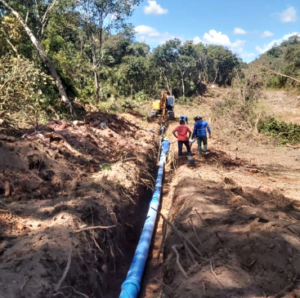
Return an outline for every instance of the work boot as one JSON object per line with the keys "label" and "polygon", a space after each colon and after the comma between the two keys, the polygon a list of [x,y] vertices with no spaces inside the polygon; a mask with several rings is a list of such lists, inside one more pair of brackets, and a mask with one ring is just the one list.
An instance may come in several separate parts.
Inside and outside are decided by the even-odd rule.
{"label": "work boot", "polygon": [[199,154],[201,157],[202,155],[202,147],[200,147],[198,148]]}

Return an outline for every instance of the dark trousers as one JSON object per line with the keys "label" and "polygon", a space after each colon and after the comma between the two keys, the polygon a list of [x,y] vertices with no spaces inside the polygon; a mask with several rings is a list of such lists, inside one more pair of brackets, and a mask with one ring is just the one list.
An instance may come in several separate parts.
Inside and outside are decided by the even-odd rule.
{"label": "dark trousers", "polygon": [[[205,136],[197,136],[197,140],[198,146],[199,154],[201,157],[203,152],[205,154],[207,150],[207,137]],[[203,144],[203,150],[202,147],[202,142]]]}
{"label": "dark trousers", "polygon": [[183,144],[184,144],[187,150],[188,154],[189,155],[191,156],[192,155],[189,143],[189,141],[178,141],[178,156],[182,156],[182,150]]}

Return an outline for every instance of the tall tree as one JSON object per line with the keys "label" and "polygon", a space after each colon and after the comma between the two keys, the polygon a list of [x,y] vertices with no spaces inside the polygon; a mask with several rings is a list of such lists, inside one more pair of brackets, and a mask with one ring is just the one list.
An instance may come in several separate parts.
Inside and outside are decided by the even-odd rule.
{"label": "tall tree", "polygon": [[25,30],[33,45],[34,45],[38,52],[40,56],[48,67],[51,74],[55,82],[60,94],[62,100],[67,106],[70,110],[71,113],[75,118],[76,114],[70,101],[66,93],[61,81],[53,64],[49,58],[47,56],[42,46],[35,36],[32,31],[29,27],[26,22],[17,11],[10,6],[5,0],[0,0],[0,3],[6,7],[17,19],[23,27]]}
{"label": "tall tree", "polygon": [[139,4],[142,0],[79,0],[83,14],[83,19],[84,29],[86,32],[91,53],[91,58],[93,67],[95,90],[95,101],[99,103],[100,95],[99,97],[100,87],[100,72],[102,65],[102,57],[103,59],[102,51],[105,40],[104,39],[105,33],[109,33],[112,30],[117,30],[124,26],[126,20],[132,13],[135,6]]}
{"label": "tall tree", "polygon": [[180,39],[174,39],[168,41],[164,44],[155,48],[152,55],[151,59],[152,59],[153,66],[159,69],[164,80],[166,88],[171,95],[173,92],[173,87],[172,89],[174,79],[176,74],[176,63],[178,62],[179,50],[181,43]]}

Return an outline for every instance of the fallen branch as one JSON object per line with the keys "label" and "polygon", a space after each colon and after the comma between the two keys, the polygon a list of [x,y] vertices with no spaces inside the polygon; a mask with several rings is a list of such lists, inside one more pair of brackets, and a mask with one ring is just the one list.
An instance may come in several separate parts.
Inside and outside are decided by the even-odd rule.
{"label": "fallen branch", "polygon": [[287,147],[295,149],[300,149],[300,145],[299,144],[294,146],[288,143],[287,142],[286,147]]}
{"label": "fallen branch", "polygon": [[74,287],[71,287],[73,291],[77,294],[82,296],[86,298],[88,298],[90,297],[85,294],[74,289]]}
{"label": "fallen branch", "polygon": [[111,225],[113,226],[95,226],[83,228],[75,231],[76,233],[79,232],[87,230],[100,229],[108,229],[116,227],[116,225]]}
{"label": "fallen branch", "polygon": [[190,218],[190,222],[192,226],[193,230],[200,245],[203,246],[198,234],[193,223],[192,216]]}
{"label": "fallen branch", "polygon": [[286,77],[300,83],[300,80],[296,78],[289,76],[273,70],[265,66],[261,65],[259,65],[263,70],[264,68],[268,70],[268,71],[280,76],[285,77]]}
{"label": "fallen branch", "polygon": [[179,269],[185,278],[188,279],[187,273],[185,271],[181,265],[180,262],[179,258],[179,254],[177,250],[176,251],[176,247],[182,247],[182,245],[178,246],[180,245],[174,245],[173,244],[172,249],[174,252],[176,256],[176,263]]}
{"label": "fallen branch", "polygon": [[199,213],[198,212],[196,208],[195,211],[199,217],[204,227],[206,226],[203,219],[202,218],[201,214]]}
{"label": "fallen branch", "polygon": [[219,280],[216,274],[213,269],[212,261],[210,259],[210,268],[212,273],[218,282],[223,288],[224,286],[223,285]]}
{"label": "fallen branch", "polygon": [[29,282],[32,277],[33,276],[26,276],[26,278],[23,284],[20,289],[22,292],[23,290],[26,286],[28,282]]}
{"label": "fallen branch", "polygon": [[160,215],[163,219],[173,230],[177,235],[178,236],[183,240],[184,239],[187,243],[191,244],[190,245],[195,251],[196,252],[202,257],[202,254],[188,238],[184,235],[169,221],[162,215],[162,213],[153,208],[151,209],[155,210],[159,215],[160,213]]}
{"label": "fallen branch", "polygon": [[54,287],[55,292],[57,292],[61,286],[61,285],[65,279],[67,275],[70,268],[72,255],[73,246],[71,242],[71,244],[70,251],[69,251],[67,264],[63,274],[60,280],[59,281]]}
{"label": "fallen branch", "polygon": [[289,284],[287,286],[274,296],[274,298],[278,298],[279,297],[283,294],[284,294],[286,290],[288,290],[295,282],[297,277],[297,273],[293,279],[293,281]]}
{"label": "fallen branch", "polygon": [[191,262],[193,265],[198,264],[195,259],[191,251],[185,241],[183,241],[184,246],[187,254],[188,259],[190,257],[188,257],[190,254]]}

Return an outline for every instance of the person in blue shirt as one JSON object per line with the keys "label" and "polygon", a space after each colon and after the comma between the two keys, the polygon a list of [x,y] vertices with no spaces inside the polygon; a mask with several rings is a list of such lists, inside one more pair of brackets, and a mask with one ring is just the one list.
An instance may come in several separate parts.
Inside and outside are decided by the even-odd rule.
{"label": "person in blue shirt", "polygon": [[[209,135],[209,138],[211,138],[211,131],[209,126],[207,122],[202,119],[202,116],[197,116],[194,118],[195,122],[194,129],[192,134],[192,138],[196,137],[197,139],[199,154],[201,156],[204,154],[206,154],[207,148],[207,131]],[[202,142],[203,144],[203,150],[202,147]]]}
{"label": "person in blue shirt", "polygon": [[188,117],[183,115],[179,117],[179,119],[185,121],[185,124],[188,124]]}

